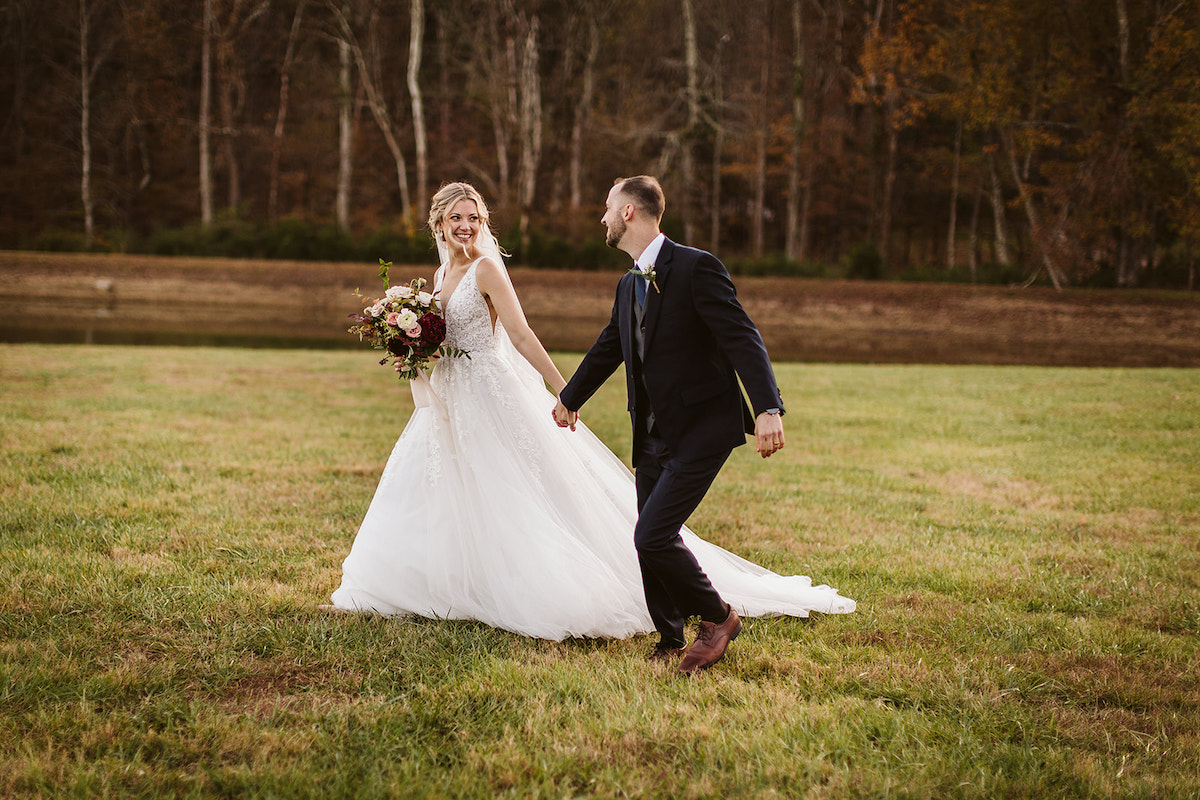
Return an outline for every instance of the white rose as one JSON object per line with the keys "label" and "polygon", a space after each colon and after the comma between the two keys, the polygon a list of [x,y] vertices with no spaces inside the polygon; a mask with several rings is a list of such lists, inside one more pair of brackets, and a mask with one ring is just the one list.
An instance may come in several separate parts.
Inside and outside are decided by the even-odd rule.
{"label": "white rose", "polygon": [[385,309],[383,302],[380,300],[366,310],[369,316],[374,317],[378,317],[382,315]]}
{"label": "white rose", "polygon": [[417,294],[417,300],[421,305],[426,307],[430,306],[433,299],[432,293],[422,291]]}
{"label": "white rose", "polygon": [[392,286],[387,289],[386,296],[390,299],[398,299],[411,297],[413,292],[410,286]]}
{"label": "white rose", "polygon": [[402,330],[406,330],[410,329],[417,324],[418,317],[414,312],[408,309],[405,309],[398,314],[396,325]]}

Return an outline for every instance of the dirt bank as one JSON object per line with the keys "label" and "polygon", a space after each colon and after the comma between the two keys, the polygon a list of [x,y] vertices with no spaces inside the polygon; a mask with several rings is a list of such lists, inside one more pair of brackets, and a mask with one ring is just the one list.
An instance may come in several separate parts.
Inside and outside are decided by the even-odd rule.
{"label": "dirt bank", "polygon": [[[741,299],[761,329],[773,358],[784,361],[1200,367],[1200,294],[1122,290],[1069,290],[762,278],[740,278],[736,281]],[[125,341],[323,346],[356,345],[345,332],[347,315],[360,308],[353,291],[376,296],[381,288],[374,265],[130,256],[0,252],[0,341]],[[586,350],[608,318],[618,274],[514,269],[512,275],[532,326],[551,350]],[[432,267],[392,267],[394,283],[419,275],[432,277]]]}

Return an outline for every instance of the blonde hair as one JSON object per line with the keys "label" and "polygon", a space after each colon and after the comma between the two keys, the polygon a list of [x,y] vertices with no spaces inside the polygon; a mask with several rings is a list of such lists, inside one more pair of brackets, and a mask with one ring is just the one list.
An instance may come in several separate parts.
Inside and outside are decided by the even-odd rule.
{"label": "blonde hair", "polygon": [[482,195],[470,184],[463,182],[452,182],[444,185],[435,193],[431,202],[428,220],[428,225],[435,237],[441,235],[441,229],[447,213],[457,202],[465,199],[475,202],[482,225],[490,227],[490,214]]}
{"label": "blonde hair", "polygon": [[445,239],[442,227],[449,210],[461,200],[471,200],[476,204],[480,222],[480,231],[477,242],[477,247],[483,254],[492,256],[497,262],[510,255],[500,247],[490,223],[490,212],[480,192],[467,182],[452,182],[443,185],[435,194],[432,199],[427,223],[438,247],[440,259],[445,262],[449,254],[449,243]]}

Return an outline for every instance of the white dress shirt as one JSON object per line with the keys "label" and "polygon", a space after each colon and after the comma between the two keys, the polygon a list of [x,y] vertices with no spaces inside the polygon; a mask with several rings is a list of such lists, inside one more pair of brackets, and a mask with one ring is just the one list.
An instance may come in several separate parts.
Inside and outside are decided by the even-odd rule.
{"label": "white dress shirt", "polygon": [[644,273],[652,269],[658,256],[665,238],[664,233],[659,233],[643,251],[639,257],[635,260],[635,267]]}

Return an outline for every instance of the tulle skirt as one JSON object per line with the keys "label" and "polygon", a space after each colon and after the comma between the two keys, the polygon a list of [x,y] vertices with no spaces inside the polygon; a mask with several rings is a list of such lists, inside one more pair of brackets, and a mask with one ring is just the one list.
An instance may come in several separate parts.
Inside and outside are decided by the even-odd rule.
{"label": "tulle skirt", "polygon": [[[556,399],[539,384],[524,379],[502,359],[482,352],[469,359],[442,359],[430,381],[438,403],[416,409],[395,445],[343,568],[342,584],[332,595],[334,607],[392,615],[415,614],[433,618],[471,619],[531,637],[559,640],[569,637],[624,637],[652,631],[632,536],[637,514],[634,476],[616,456],[581,423],[574,432],[557,427],[550,415]],[[682,535],[717,590],[743,617],[851,612],[856,604],[828,586],[814,586],[807,576],[780,576],[701,539],[685,527]]]}

